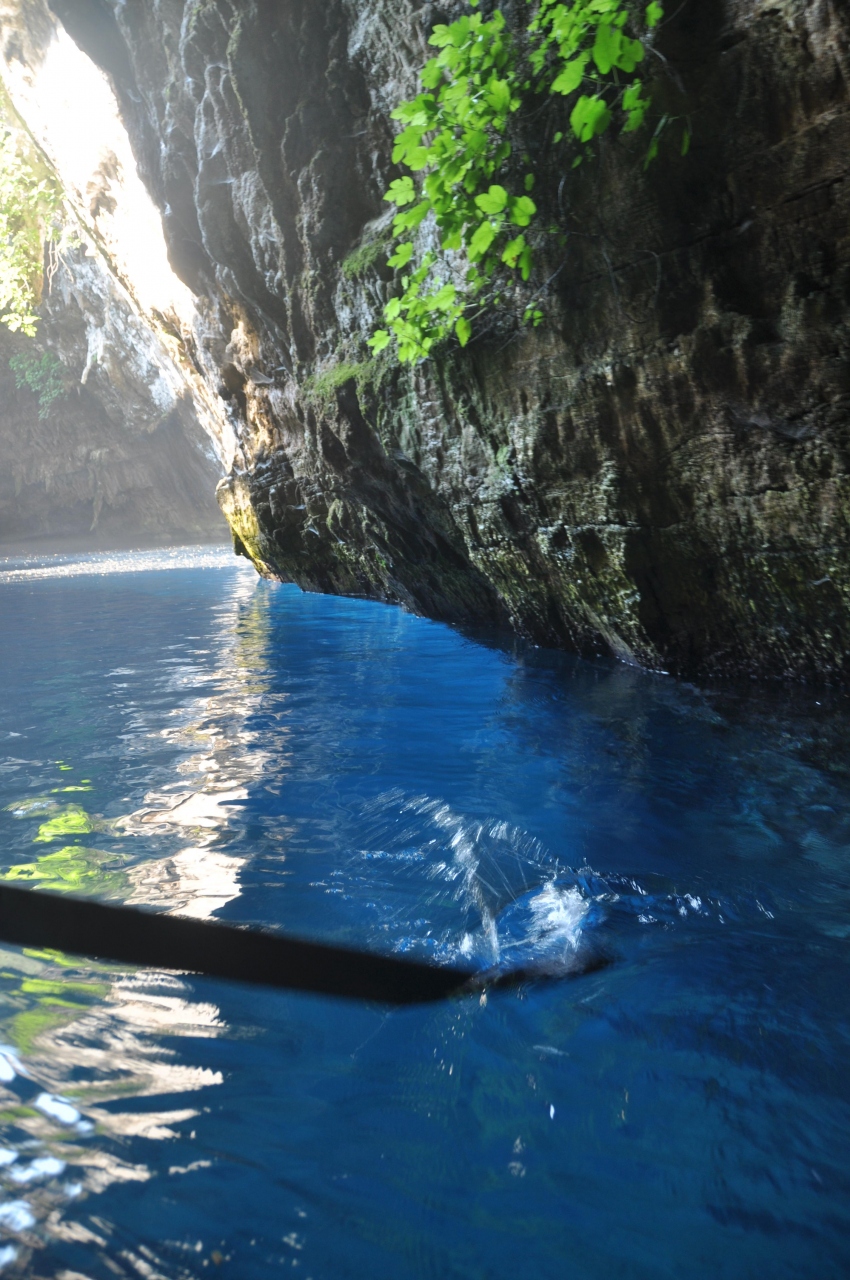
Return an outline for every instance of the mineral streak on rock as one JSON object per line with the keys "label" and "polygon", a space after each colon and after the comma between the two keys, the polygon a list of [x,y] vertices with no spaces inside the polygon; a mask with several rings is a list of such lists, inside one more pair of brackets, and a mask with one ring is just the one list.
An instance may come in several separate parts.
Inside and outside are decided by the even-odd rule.
{"label": "mineral streak on rock", "polygon": [[392,283],[379,249],[388,229],[383,193],[392,177],[390,109],[415,90],[431,24],[451,14],[412,0],[51,0],[69,33],[112,78],[144,180],[162,212],[172,264],[206,310],[196,363],[226,406],[240,445],[219,494],[238,546],[261,570],[315,589],[391,599],[443,619],[506,620],[527,637],[679,672],[841,676],[850,638],[848,305],[850,301],[850,10],[833,0],[694,0],[672,6],[654,58],[656,103],[694,122],[692,150],[641,168],[646,141],[603,139],[595,162],[564,178],[544,120],[532,123],[523,142],[537,174],[536,197],[569,238],[543,268],[553,279],[540,330],[518,331],[508,321],[412,370],[365,363],[363,351]]}

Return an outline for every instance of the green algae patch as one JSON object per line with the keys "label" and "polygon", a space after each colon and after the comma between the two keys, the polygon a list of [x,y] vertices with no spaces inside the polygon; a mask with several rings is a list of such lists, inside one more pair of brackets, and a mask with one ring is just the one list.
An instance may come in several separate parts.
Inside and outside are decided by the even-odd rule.
{"label": "green algae patch", "polygon": [[[22,1052],[32,1051],[40,1037],[75,1021],[104,999],[109,993],[108,982],[55,973],[51,976],[15,975],[20,984],[6,993],[18,1010],[5,1026],[4,1035]],[[51,953],[46,957],[55,963],[56,957]]]}
{"label": "green algae patch", "polygon": [[0,1125],[4,1125],[13,1124],[21,1119],[40,1118],[40,1113],[34,1109],[24,1105],[20,1105],[7,1108],[0,1111]]}
{"label": "green algae patch", "polygon": [[359,400],[378,390],[391,368],[390,359],[380,354],[365,360],[357,361],[341,360],[309,375],[301,385],[301,395],[306,403],[323,412],[330,412],[335,409],[337,392],[349,382],[354,382]]}
{"label": "green algae patch", "polygon": [[60,974],[52,977],[26,976],[10,994],[15,1004],[26,1003],[26,1007],[12,1017],[8,1025],[7,1033],[13,1044],[22,1052],[31,1051],[40,1037],[73,1022],[103,1000],[109,994],[109,983],[102,980],[92,981]]}
{"label": "green algae patch", "polygon": [[67,995],[81,994],[91,999],[104,997],[108,994],[109,988],[108,984],[100,982],[87,982],[63,979],[25,978],[21,983],[20,990],[25,994],[29,994],[44,998],[45,1002],[50,998],[59,997],[64,1005],[68,1004]]}
{"label": "green algae patch", "polygon": [[360,279],[380,266],[384,266],[390,251],[390,237],[388,233],[382,237],[369,240],[355,248],[341,263],[340,270],[345,277],[351,280]]}
{"label": "green algae patch", "polygon": [[[39,1007],[16,1015],[9,1025],[9,1034],[13,1044],[21,1053],[28,1053],[33,1051],[39,1038],[48,1033],[71,1023],[88,1010],[87,1006],[66,1004],[62,1007]],[[22,1108],[18,1114],[23,1115],[36,1114]],[[0,1120],[11,1113],[7,1112],[0,1115]]]}
{"label": "green algae patch", "polygon": [[60,951],[52,949],[41,949],[23,948],[23,955],[27,958],[35,960],[40,960],[46,963],[52,963],[65,968],[70,968],[77,967],[79,962],[72,959],[68,958],[66,954]]}
{"label": "green algae patch", "polygon": [[355,381],[363,374],[364,363],[341,362],[311,375],[302,384],[301,391],[305,401],[327,411],[335,404],[336,392],[351,380]]}
{"label": "green algae patch", "polygon": [[72,835],[91,834],[96,829],[88,813],[80,805],[70,804],[63,811],[39,826],[38,834],[34,838],[34,842],[49,843],[56,839]]}
{"label": "green algae patch", "polygon": [[92,894],[101,897],[125,897],[130,890],[130,882],[123,868],[125,857],[107,851],[76,845],[69,845],[41,857],[33,862],[13,866],[0,874],[0,881],[36,884],[41,888],[54,892],[70,892],[81,895]]}

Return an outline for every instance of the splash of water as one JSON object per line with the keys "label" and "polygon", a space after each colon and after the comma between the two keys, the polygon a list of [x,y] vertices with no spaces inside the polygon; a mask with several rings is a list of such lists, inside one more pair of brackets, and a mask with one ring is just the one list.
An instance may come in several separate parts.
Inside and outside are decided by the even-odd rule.
{"label": "splash of water", "polygon": [[376,923],[375,944],[431,957],[441,963],[463,962],[488,969],[556,973],[581,968],[581,957],[599,949],[600,937],[616,944],[637,930],[673,927],[687,920],[724,922],[741,906],[690,892],[680,893],[656,876],[647,885],[627,876],[601,874],[586,866],[576,869],[558,860],[532,835],[500,818],[469,818],[439,799],[393,791],[378,796],[364,811],[366,844],[334,876],[333,890],[367,905]]}

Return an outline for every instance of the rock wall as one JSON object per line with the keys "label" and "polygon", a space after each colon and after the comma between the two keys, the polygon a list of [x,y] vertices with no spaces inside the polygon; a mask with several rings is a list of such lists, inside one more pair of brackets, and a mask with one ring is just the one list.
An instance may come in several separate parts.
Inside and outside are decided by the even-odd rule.
{"label": "rock wall", "polygon": [[33,352],[33,341],[0,327],[0,546],[34,540],[114,547],[136,543],[159,544],[225,540],[227,529],[213,495],[221,466],[187,396],[176,395],[166,376],[153,336],[134,313],[98,260],[80,248],[66,254],[42,303],[38,346],[58,357],[66,393],[44,409],[34,391],[18,384],[9,363],[13,356]]}
{"label": "rock wall", "polygon": [[394,285],[375,248],[386,233],[392,106],[413,91],[432,23],[452,14],[416,0],[51,0],[66,29],[112,78],[145,183],[162,211],[171,261],[204,310],[192,360],[224,404],[239,443],[219,496],[238,543],[260,569],[314,589],[376,596],[443,618],[507,623],[538,642],[613,653],[643,665],[687,674],[842,675],[850,639],[848,306],[850,302],[850,14],[838,0],[685,0],[657,41],[655,102],[693,121],[694,143],[684,159],[672,149],[644,173],[636,144],[605,138],[595,163],[565,175],[550,142],[556,119],[536,118],[523,140],[539,176],[534,195],[568,238],[565,251],[543,267],[545,324],[532,332],[504,323],[410,371],[368,361],[364,343]]}

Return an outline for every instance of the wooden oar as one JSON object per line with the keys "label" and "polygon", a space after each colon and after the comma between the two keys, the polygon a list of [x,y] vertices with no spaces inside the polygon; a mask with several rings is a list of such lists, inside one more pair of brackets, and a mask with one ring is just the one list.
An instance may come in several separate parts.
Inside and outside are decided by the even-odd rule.
{"label": "wooden oar", "polygon": [[0,885],[0,939],[9,943],[42,949],[46,948],[119,963],[191,972],[282,988],[401,1005],[431,1002],[446,998],[475,982],[473,971],[297,939],[221,923],[182,918],[124,906],[105,904],[46,892]]}

